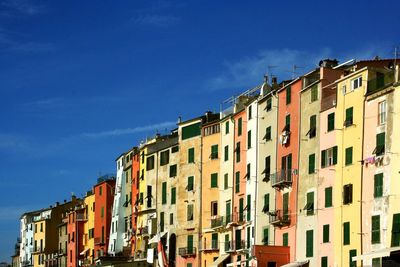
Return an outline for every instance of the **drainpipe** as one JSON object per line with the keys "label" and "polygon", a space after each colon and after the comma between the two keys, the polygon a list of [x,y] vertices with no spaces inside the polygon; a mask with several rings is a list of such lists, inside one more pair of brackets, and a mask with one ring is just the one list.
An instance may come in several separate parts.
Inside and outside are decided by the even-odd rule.
{"label": "drainpipe", "polygon": [[[235,137],[236,126],[235,128],[236,121],[233,117],[233,113],[232,116],[230,119],[232,121],[233,127],[233,136],[232,141],[233,139],[233,143],[232,148],[233,146],[232,153],[233,153],[232,158],[232,190],[231,209],[231,218],[229,219],[233,220],[234,201],[235,195],[234,197],[235,179]],[[234,242],[233,240],[234,236],[234,231],[232,226],[231,233],[231,239],[232,245]]]}
{"label": "drainpipe", "polygon": [[[295,197],[296,205],[296,210],[294,214],[294,215],[296,219],[296,223],[294,226],[295,231],[294,242],[295,246],[294,253],[294,258],[296,261],[297,243],[297,235],[298,215],[298,210],[299,182],[300,174],[299,167],[300,163],[299,165],[300,148],[301,142],[300,143],[301,137],[301,89],[298,93],[299,104],[298,111],[298,119],[299,123],[297,124],[299,125],[298,130],[298,142],[297,161],[297,172],[298,178],[297,176],[296,191],[296,199]],[[293,174],[293,170],[292,168],[292,172]]]}
{"label": "drainpipe", "polygon": [[[156,172],[156,182],[155,197],[155,201],[156,211],[156,221],[158,221],[157,211],[158,211],[157,207],[158,203],[157,201],[158,193],[158,167],[160,160],[160,156],[159,158],[160,152],[161,151],[157,151],[156,155],[157,155]],[[157,224],[157,232],[159,232],[160,228]],[[156,267],[159,261],[159,260],[157,257],[157,260]],[[158,252],[157,250],[157,254],[158,256]],[[152,224],[151,225],[152,227]],[[162,242],[161,243],[162,245]]]}
{"label": "drainpipe", "polygon": [[[200,139],[200,169],[199,167],[200,175],[200,195],[199,199],[200,205],[199,225],[198,232],[198,247],[199,249],[201,244],[202,238],[202,179],[202,167],[203,161],[202,163],[203,155],[203,134],[201,130]],[[198,267],[202,266],[201,265],[202,253],[197,253],[199,254],[198,261]]]}
{"label": "drainpipe", "polygon": [[[254,231],[252,233],[254,237],[253,238],[253,246],[255,245],[256,235],[254,232],[255,231],[257,234],[257,221],[256,217],[257,213],[257,199],[258,193],[257,195],[258,183],[258,149],[259,145],[258,132],[259,120],[258,122],[259,116],[259,103],[257,99],[257,106],[256,104],[257,109],[256,116],[256,131],[255,142],[256,158],[255,163],[256,161],[255,168],[255,182],[254,186],[255,188],[254,215],[253,219],[254,223]],[[254,253],[254,248],[252,250]],[[256,255],[251,255],[254,256]]]}

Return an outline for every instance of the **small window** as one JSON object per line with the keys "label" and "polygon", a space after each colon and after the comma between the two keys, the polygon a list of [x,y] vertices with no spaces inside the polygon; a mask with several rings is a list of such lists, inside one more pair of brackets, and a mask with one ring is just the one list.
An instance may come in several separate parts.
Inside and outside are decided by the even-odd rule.
{"label": "small window", "polygon": [[187,221],[193,221],[193,216],[194,218],[193,213],[193,204],[188,204],[187,207]]}
{"label": "small window", "polygon": [[385,132],[383,132],[376,135],[376,146],[373,152],[373,154],[375,154],[377,156],[383,155],[385,152]]}
{"label": "small window", "polygon": [[328,243],[330,240],[330,234],[329,236],[330,229],[330,225],[328,224],[324,225],[323,226],[323,243]]}
{"label": "small window", "polygon": [[174,165],[170,165],[169,172],[169,177],[176,177],[177,175],[177,166],[175,163]]}
{"label": "small window", "polygon": [[175,153],[179,151],[179,146],[175,146],[171,148],[171,153]]}
{"label": "small window", "polygon": [[321,267],[328,267],[328,257],[327,256],[323,256],[322,258],[321,256]]}
{"label": "small window", "polygon": [[287,86],[289,87],[286,87],[286,105],[290,104],[291,102],[291,86]]}
{"label": "small window", "polygon": [[346,147],[345,154],[345,165],[348,166],[346,165],[351,165],[353,162],[353,149],[352,147],[348,147],[347,149]]}
{"label": "small window", "polygon": [[321,168],[323,168],[337,164],[337,146],[321,151]]}
{"label": "small window", "polygon": [[316,115],[312,115],[311,117],[310,115],[309,122],[309,130],[306,135],[307,137],[308,135],[310,139],[315,137],[316,135]]}
{"label": "small window", "polygon": [[325,207],[332,207],[332,187],[326,187],[325,190]]}
{"label": "small window", "polygon": [[379,173],[374,175],[374,196],[375,198],[382,197],[383,195],[383,173]]}
{"label": "small window", "polygon": [[271,139],[271,126],[270,126],[266,128],[266,132],[264,137],[263,139],[267,140],[265,141],[270,141]]}
{"label": "small window", "polygon": [[229,159],[229,147],[227,144],[224,148],[224,161],[228,161]]}
{"label": "small window", "polygon": [[270,178],[271,170],[271,158],[272,157],[268,156],[266,157],[265,158],[265,168],[263,172],[261,173],[265,175],[265,176],[263,180],[263,181],[268,182]]}
{"label": "small window", "polygon": [[282,238],[283,242],[282,243],[283,246],[288,246],[289,238],[289,234],[287,233],[283,233]]}
{"label": "small window", "polygon": [[147,171],[155,169],[154,168],[154,155],[153,155],[149,157],[147,157],[146,164],[146,169]]}
{"label": "small window", "polygon": [[224,176],[224,189],[228,189],[228,173],[225,173]]}
{"label": "small window", "polygon": [[229,120],[225,122],[225,134],[229,134]]}
{"label": "small window", "polygon": [[353,107],[351,107],[346,109],[346,118],[344,124],[345,127],[349,127],[349,126],[353,125]]}
{"label": "small window", "polygon": [[371,217],[371,242],[372,244],[376,244],[380,243],[380,216],[378,215]]}
{"label": "small window", "polygon": [[352,249],[350,250],[349,251],[349,267],[357,267],[357,261],[353,261],[353,256],[354,258],[357,254],[357,250],[356,249]]}
{"label": "small window", "polygon": [[314,85],[311,89],[311,102],[315,102],[314,101],[318,100],[318,85]]}
{"label": "small window", "polygon": [[176,204],[176,188],[174,187],[172,188],[171,189],[171,204]]}
{"label": "small window", "polygon": [[290,127],[291,121],[290,114],[287,114],[285,117],[285,126],[283,131],[289,131],[290,133]]}
{"label": "small window", "polygon": [[305,210],[307,215],[313,215],[314,213],[314,192],[308,192],[307,195],[307,201],[305,206],[304,209]]}
{"label": "small window", "polygon": [[237,122],[238,136],[241,136],[242,132],[242,118],[239,118]]}
{"label": "small window", "polygon": [[344,185],[343,190],[343,204],[351,204],[352,202],[353,189],[352,184],[346,184],[348,185]]}
{"label": "small window", "polygon": [[218,145],[212,145],[211,148],[211,153],[210,158],[213,159],[218,159]]}
{"label": "small window", "polygon": [[383,101],[378,104],[378,124],[381,125],[385,124],[386,122],[386,109],[387,111],[386,101]]}
{"label": "small window", "polygon": [[263,245],[269,245],[269,230],[268,228],[264,228],[263,231],[263,241],[262,239]]}
{"label": "small window", "polygon": [[163,166],[169,163],[169,150],[166,150],[160,153],[160,166]]}
{"label": "small window", "polygon": [[189,148],[188,151],[188,163],[194,163],[194,157],[195,153],[194,148]]}
{"label": "small window", "polygon": [[218,173],[212,173],[211,176],[211,188],[218,188]]}
{"label": "small window", "polygon": [[251,104],[248,108],[248,120],[251,120],[252,118],[252,108]]}
{"label": "small window", "polygon": [[328,113],[327,124],[327,131],[329,132],[333,130],[334,130],[335,124],[335,113],[330,113],[329,115]]}
{"label": "small window", "polygon": [[264,213],[265,213],[269,212],[270,208],[270,196],[268,193],[264,195],[264,205],[262,211]]}
{"label": "small window", "polygon": [[251,142],[252,144],[251,131],[250,129],[247,133],[247,147],[249,150],[252,146]]}
{"label": "small window", "polygon": [[343,223],[343,245],[349,245],[350,243],[350,222],[347,222]]}
{"label": "small window", "polygon": [[193,191],[194,187],[194,176],[189,176],[188,179],[188,183],[186,189],[187,187],[187,191]]}
{"label": "small window", "polygon": [[167,184],[168,183],[164,182],[162,184],[162,204],[166,204],[167,202]]}
{"label": "small window", "polygon": [[267,112],[271,110],[272,108],[272,99],[270,96],[266,101],[266,108],[265,109]]}
{"label": "small window", "polygon": [[313,257],[313,230],[309,230],[307,231],[306,232],[306,257]]}
{"label": "small window", "polygon": [[172,213],[170,213],[170,223],[168,224],[173,225],[174,223],[174,214]]}
{"label": "small window", "polygon": [[314,174],[315,172],[315,154],[310,154],[312,155],[309,155],[308,173],[309,174]]}
{"label": "small window", "polygon": [[359,77],[355,78],[357,79],[352,80],[351,85],[352,83],[352,90],[356,89],[362,86],[362,78],[361,76]]}
{"label": "small window", "polygon": [[241,192],[240,191],[240,173],[238,170],[235,175],[235,193]]}
{"label": "small window", "polygon": [[251,176],[251,163],[248,163],[247,165],[247,169],[246,176],[247,180],[250,180]]}
{"label": "small window", "polygon": [[217,201],[213,201],[212,203],[211,201],[211,216],[217,216],[218,214],[218,203]]}
{"label": "small window", "polygon": [[235,153],[236,155],[236,162],[240,162],[240,158],[241,146],[240,142],[237,142],[236,145]]}

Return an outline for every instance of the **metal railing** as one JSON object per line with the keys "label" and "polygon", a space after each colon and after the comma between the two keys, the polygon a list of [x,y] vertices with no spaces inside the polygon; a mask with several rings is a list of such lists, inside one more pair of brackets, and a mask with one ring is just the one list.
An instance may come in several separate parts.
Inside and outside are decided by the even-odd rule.
{"label": "metal railing", "polygon": [[235,252],[239,250],[244,250],[249,248],[249,242],[245,240],[230,240],[232,241],[228,241],[224,242],[225,253],[226,252]]}
{"label": "metal railing", "polygon": [[284,169],[282,170],[277,172],[273,174],[271,174],[270,178],[272,187],[288,186],[292,184],[292,180],[294,169]]}
{"label": "metal railing", "polygon": [[181,257],[186,257],[195,256],[196,254],[196,247],[186,247],[182,248],[179,248],[178,253]]}
{"label": "metal railing", "polygon": [[276,210],[274,211],[270,211],[269,214],[269,222],[272,224],[279,226],[287,225],[290,224],[290,210]]}
{"label": "metal railing", "polygon": [[393,82],[394,84],[395,78],[394,71],[393,71],[382,74],[382,72],[380,77],[377,77],[369,81],[368,80],[367,94],[371,94],[379,91],[392,84]]}

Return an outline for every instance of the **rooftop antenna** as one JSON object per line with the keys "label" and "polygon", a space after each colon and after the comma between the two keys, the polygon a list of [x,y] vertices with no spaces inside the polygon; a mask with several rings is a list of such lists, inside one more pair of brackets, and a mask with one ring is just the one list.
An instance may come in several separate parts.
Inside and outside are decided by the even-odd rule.
{"label": "rooftop antenna", "polygon": [[270,76],[269,80],[271,83],[273,76],[271,69],[279,67],[275,65],[268,65],[267,68],[268,70],[266,75],[267,77]]}
{"label": "rooftop antenna", "polygon": [[300,74],[299,73],[295,71],[298,69],[302,69],[303,67],[298,66],[294,64],[293,67],[292,75],[292,79],[294,79],[296,74]]}

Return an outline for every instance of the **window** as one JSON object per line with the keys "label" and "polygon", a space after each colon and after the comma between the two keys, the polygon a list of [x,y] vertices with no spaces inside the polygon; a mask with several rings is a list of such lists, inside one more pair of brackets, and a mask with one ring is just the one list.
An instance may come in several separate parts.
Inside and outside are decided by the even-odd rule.
{"label": "window", "polygon": [[265,157],[265,168],[262,174],[265,174],[265,176],[263,180],[264,181],[269,181],[271,172],[271,158],[272,157],[269,156]]}
{"label": "window", "polygon": [[251,130],[249,130],[247,134],[248,134],[247,137],[247,147],[249,150],[252,146],[251,141],[252,141],[251,138]]}
{"label": "window", "polygon": [[348,185],[344,185],[343,190],[343,204],[351,204],[352,202],[352,184],[346,184]]}
{"label": "window", "polygon": [[169,224],[172,225],[174,224],[174,217],[173,213],[170,213],[170,219]]}
{"label": "window", "polygon": [[290,114],[287,114],[285,117],[285,129],[283,130],[290,131],[290,125],[291,123]]}
{"label": "window", "polygon": [[323,226],[323,243],[328,243],[330,240],[329,231],[330,233],[330,225],[328,224],[324,225]]}
{"label": "window", "polygon": [[212,173],[211,176],[211,188],[218,188],[218,173]]}
{"label": "window", "polygon": [[101,197],[102,193],[102,186],[100,186],[99,189],[99,194]]}
{"label": "window", "polygon": [[326,187],[325,190],[325,207],[332,207],[332,187]]}
{"label": "window", "polygon": [[349,267],[356,267],[357,265],[357,261],[353,261],[352,258],[357,255],[357,253],[356,249],[353,249],[349,251]]}
{"label": "window", "polygon": [[396,213],[398,214],[393,214],[392,229],[391,246],[392,247],[400,246],[400,213]]}
{"label": "window", "polygon": [[189,148],[188,151],[188,163],[194,163],[194,148]]}
{"label": "window", "polygon": [[282,238],[283,242],[282,245],[284,246],[288,246],[289,237],[288,233],[283,233]]}
{"label": "window", "polygon": [[376,135],[376,148],[374,149],[373,154],[375,154],[377,156],[383,155],[385,152],[385,132],[383,132]]}
{"label": "window", "polygon": [[311,87],[311,102],[313,102],[317,100],[318,100],[318,85],[313,85],[315,86]]}
{"label": "window", "polygon": [[225,134],[229,134],[229,121],[226,121],[225,124]]}
{"label": "window", "polygon": [[211,153],[210,158],[213,159],[218,159],[218,145],[212,145],[211,148]]}
{"label": "window", "polygon": [[167,202],[167,184],[168,183],[164,182],[162,184],[162,204],[166,204]]}
{"label": "window", "polygon": [[241,192],[240,191],[240,173],[238,170],[235,175],[235,193]]}
{"label": "window", "polygon": [[169,177],[176,177],[177,175],[177,166],[175,163],[174,165],[170,165],[169,172]]}
{"label": "window", "polygon": [[164,230],[164,212],[160,212],[160,231],[163,232]]}
{"label": "window", "polygon": [[267,112],[271,110],[272,108],[272,99],[270,96],[266,101],[266,108],[265,109]]}
{"label": "window", "polygon": [[383,101],[378,104],[378,124],[381,125],[386,123],[386,101]]}
{"label": "window", "polygon": [[215,216],[218,215],[218,203],[217,201],[213,201],[212,203],[211,201],[211,216]]}
{"label": "window", "polygon": [[212,235],[212,239],[211,248],[213,249],[217,249],[219,248],[218,244],[219,246],[218,241],[218,233],[213,233]]}
{"label": "window", "polygon": [[176,204],[176,189],[177,188],[173,187],[171,189],[171,204]]}
{"label": "window", "polygon": [[353,161],[352,160],[353,148],[351,147],[349,147],[345,149],[345,164],[346,166],[352,164]]}
{"label": "window", "polygon": [[237,142],[236,145],[235,154],[236,152],[236,162],[240,162],[240,142]]}
{"label": "window", "polygon": [[349,126],[353,124],[353,107],[351,107],[346,109],[346,118],[344,124],[344,126],[348,127]]}
{"label": "window", "polygon": [[228,189],[228,173],[225,173],[224,176],[224,189]]}
{"label": "window", "polygon": [[167,150],[160,153],[160,166],[163,166],[169,163],[169,150]]}
{"label": "window", "polygon": [[179,151],[179,146],[175,146],[171,148],[171,153],[175,153]]}
{"label": "window", "polygon": [[372,261],[372,267],[380,267],[382,266],[381,262],[381,258],[373,258]]}
{"label": "window", "polygon": [[246,176],[247,180],[250,180],[251,174],[251,163],[248,163],[247,165],[247,169]]}
{"label": "window", "polygon": [[323,168],[337,164],[337,146],[321,151],[321,168]]}
{"label": "window", "polygon": [[208,126],[204,128],[204,136],[207,136],[221,132],[220,131],[220,125],[218,124],[213,124],[215,125]]}
{"label": "window", "polygon": [[306,257],[313,257],[313,230],[307,230],[306,233]]}
{"label": "window", "polygon": [[371,243],[374,244],[380,243],[380,216],[378,215],[371,217]]}
{"label": "window", "polygon": [[310,115],[309,122],[310,127],[309,130],[306,135],[310,136],[308,137],[310,138],[314,138],[316,135],[316,115],[312,115],[311,117]]}
{"label": "window", "polygon": [[361,76],[359,77],[355,78],[357,79],[352,80],[351,84],[352,86],[352,90],[356,89],[362,86],[362,78]]}
{"label": "window", "polygon": [[241,136],[242,132],[242,118],[239,118],[237,122],[238,126],[237,124],[238,133],[238,136]]}
{"label": "window", "polygon": [[196,123],[191,125],[183,127],[182,128],[182,140],[188,139],[199,135],[201,134],[201,125],[200,123]]}
{"label": "window", "polygon": [[188,183],[186,189],[187,187],[187,191],[193,191],[194,187],[194,176],[189,176],[188,179]]}
{"label": "window", "polygon": [[383,173],[379,173],[374,175],[374,196],[375,198],[382,197],[383,195]]}
{"label": "window", "polygon": [[104,207],[101,207],[101,218],[105,217],[104,216]]}
{"label": "window", "polygon": [[269,212],[270,206],[270,197],[269,193],[268,193],[264,195],[264,205],[262,211],[262,212],[266,213]]}
{"label": "window", "polygon": [[250,221],[251,219],[251,195],[247,195],[247,204],[246,208],[247,214],[247,221]]}
{"label": "window", "polygon": [[138,202],[141,204],[139,205],[143,205],[144,201],[144,193],[142,192],[140,192],[140,196]]}
{"label": "window", "polygon": [[248,120],[252,119],[252,107],[251,104],[248,108]]}
{"label": "window", "polygon": [[286,105],[290,104],[291,102],[291,86],[287,86],[289,87],[286,87]]}
{"label": "window", "polygon": [[154,169],[154,155],[151,155],[153,156],[147,157],[146,164],[146,170],[148,171]]}
{"label": "window", "polygon": [[329,132],[333,130],[334,130],[335,124],[335,113],[330,113],[329,115],[328,113],[327,124],[327,131]]}
{"label": "window", "polygon": [[147,187],[147,197],[146,195],[147,201],[147,208],[150,208],[152,205],[152,187],[153,186],[149,185]]}
{"label": "window", "polygon": [[224,161],[228,161],[229,159],[229,147],[227,144],[224,148]]}
{"label": "window", "polygon": [[262,139],[265,139],[267,141],[271,140],[271,126],[270,126],[266,128],[266,132],[264,138]]}
{"label": "window", "polygon": [[191,253],[193,252],[193,235],[188,235],[187,238],[187,244],[188,252]]}
{"label": "window", "polygon": [[350,243],[350,222],[347,222],[343,223],[343,245],[349,245]]}
{"label": "window", "polygon": [[308,169],[308,174],[314,174],[315,172],[315,154],[311,154],[310,156],[309,154]]}
{"label": "window", "polygon": [[263,240],[262,238],[263,245],[268,245],[269,243],[269,230],[268,228],[264,228],[263,231]]}
{"label": "window", "polygon": [[326,256],[322,257],[321,258],[321,267],[328,267],[328,257]]}
{"label": "window", "polygon": [[193,221],[193,204],[188,204],[187,207],[187,221]]}
{"label": "window", "polygon": [[307,200],[306,204],[304,208],[305,211],[307,211],[306,215],[313,215],[314,213],[314,192],[308,192],[307,195]]}

